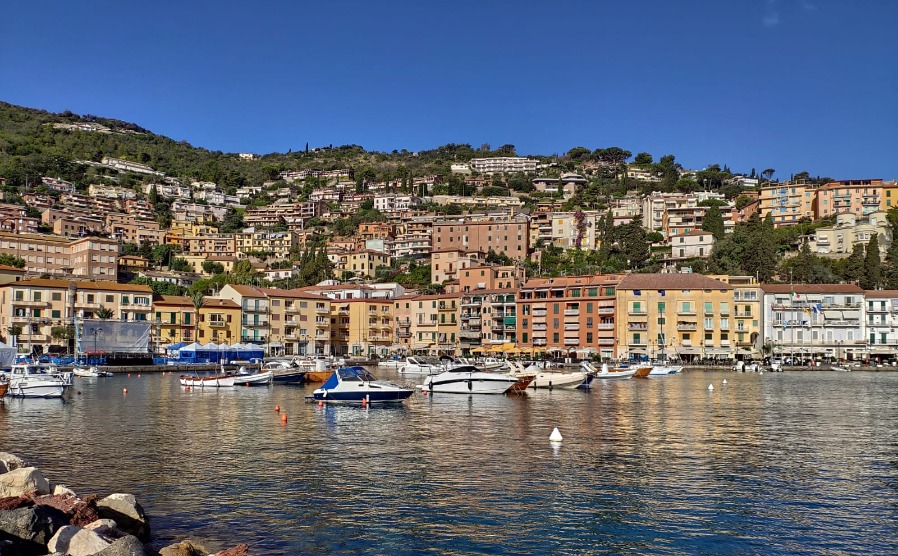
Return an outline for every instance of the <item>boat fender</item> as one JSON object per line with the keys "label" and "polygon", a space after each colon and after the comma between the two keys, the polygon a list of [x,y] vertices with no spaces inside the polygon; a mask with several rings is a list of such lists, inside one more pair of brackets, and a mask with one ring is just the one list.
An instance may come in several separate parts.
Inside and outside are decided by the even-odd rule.
{"label": "boat fender", "polygon": [[467,382],[467,387],[469,391],[472,391],[472,382],[473,381],[469,380]]}

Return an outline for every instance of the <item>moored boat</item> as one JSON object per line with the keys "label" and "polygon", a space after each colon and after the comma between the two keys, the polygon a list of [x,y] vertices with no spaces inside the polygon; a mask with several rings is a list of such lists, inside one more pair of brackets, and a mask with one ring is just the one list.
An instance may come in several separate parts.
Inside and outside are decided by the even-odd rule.
{"label": "moored boat", "polygon": [[230,387],[234,386],[236,378],[232,375],[215,375],[211,376],[187,375],[180,375],[179,380],[181,385],[196,388],[207,388]]}
{"label": "moored boat", "polygon": [[652,368],[648,366],[634,367],[625,367],[611,368],[607,363],[603,363],[600,369],[596,369],[587,360],[580,363],[582,368],[596,377],[594,378],[605,380],[624,380],[632,378],[635,376],[640,377],[647,377]]}
{"label": "moored boat", "polygon": [[529,387],[534,389],[543,388],[553,389],[554,388],[570,388],[568,389],[581,388],[588,389],[594,377],[591,373],[583,371],[565,372],[544,370],[534,365],[526,366],[517,362],[512,362],[508,365],[512,368],[507,374],[518,377],[525,376],[534,376],[533,380],[530,382]]}
{"label": "moored boat", "polygon": [[482,371],[473,366],[467,365],[453,368],[438,374],[426,377],[424,383],[419,387],[424,391],[434,393],[472,394],[503,394],[507,392],[523,392],[528,386],[535,376],[531,375],[517,377],[507,374]]}
{"label": "moored boat", "polygon": [[439,372],[442,370],[438,363],[424,359],[425,358],[414,356],[409,356],[403,364],[398,367],[398,372],[401,374],[434,374]]}
{"label": "moored boat", "polygon": [[104,377],[108,377],[113,376],[113,373],[101,370],[96,366],[87,367],[75,366],[72,372],[74,376],[85,378]]}
{"label": "moored boat", "polygon": [[38,371],[37,368],[25,363],[13,365],[10,372],[8,394],[12,397],[35,398],[60,398],[64,395],[66,384],[63,378]]}
{"label": "moored boat", "polygon": [[243,368],[240,369],[245,372],[239,372],[235,375],[235,385],[247,386],[268,385],[272,383],[274,373],[272,370],[255,372],[252,373],[248,372]]}
{"label": "moored boat", "polygon": [[373,375],[361,366],[352,366],[338,369],[332,372],[330,376],[321,387],[317,388],[309,398],[314,400],[328,403],[361,404],[376,404],[401,403],[413,394],[414,390],[376,379]]}

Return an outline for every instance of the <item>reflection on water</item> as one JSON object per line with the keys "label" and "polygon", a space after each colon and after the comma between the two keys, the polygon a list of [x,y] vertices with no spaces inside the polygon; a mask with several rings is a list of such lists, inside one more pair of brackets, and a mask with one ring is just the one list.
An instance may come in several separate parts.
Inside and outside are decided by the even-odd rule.
{"label": "reflection on water", "polygon": [[[511,553],[776,553],[898,553],[898,401],[894,395],[898,375],[866,373],[737,374],[731,373],[689,373],[658,379],[600,383],[592,391],[540,390],[522,397],[419,395],[398,408],[319,407],[303,399],[312,388],[281,387],[183,391],[172,374],[77,380],[78,393],[67,400],[4,400],[0,405],[0,449],[15,452],[40,466],[51,478],[84,493],[135,492],[153,518],[154,545],[162,546],[187,535],[216,548],[247,541],[263,554],[332,553]],[[565,440],[554,447],[547,438],[557,425]],[[289,416],[285,427],[273,409],[276,404]]]}

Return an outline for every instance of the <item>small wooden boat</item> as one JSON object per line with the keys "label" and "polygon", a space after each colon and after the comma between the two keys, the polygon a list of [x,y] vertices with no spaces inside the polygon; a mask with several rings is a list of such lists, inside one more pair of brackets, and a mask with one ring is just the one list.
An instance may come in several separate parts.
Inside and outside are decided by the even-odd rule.
{"label": "small wooden boat", "polygon": [[244,386],[258,386],[262,385],[266,386],[272,383],[274,372],[270,370],[266,371],[261,371],[253,373],[239,372],[235,377],[235,385]]}
{"label": "small wooden boat", "polygon": [[206,388],[233,387],[235,383],[235,379],[234,375],[216,375],[212,376],[186,375],[181,375],[179,379],[182,386],[197,388]]}
{"label": "small wooden boat", "polygon": [[9,383],[5,377],[1,378],[0,379],[0,398],[1,398],[6,395],[7,392],[9,387]]}

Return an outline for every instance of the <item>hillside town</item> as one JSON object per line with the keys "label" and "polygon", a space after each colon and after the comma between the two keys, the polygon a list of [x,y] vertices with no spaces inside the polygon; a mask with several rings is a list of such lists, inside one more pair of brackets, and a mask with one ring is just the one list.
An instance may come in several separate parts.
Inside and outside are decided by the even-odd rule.
{"label": "hillside town", "polygon": [[[755,173],[727,178],[739,191],[737,200],[699,185],[707,171],[677,170],[676,181],[700,186],[672,192],[652,190],[663,178],[645,165],[581,164],[578,174],[526,157],[502,156],[451,164],[451,173],[385,181],[358,177],[353,169],[285,171],[257,187],[245,186],[230,194],[215,183],[170,177],[146,164],[109,157],[88,164],[143,178],[136,188],[91,183],[83,193],[64,179],[48,176],[21,194],[21,204],[0,204],[0,248],[8,265],[1,266],[0,330],[23,351],[45,353],[68,346],[67,327],[73,316],[151,322],[154,351],[175,343],[253,343],[272,355],[331,355],[367,358],[407,354],[451,355],[518,354],[610,359],[673,357],[687,361],[750,359],[775,354],[808,360],[891,359],[898,355],[898,291],[847,283],[791,284],[786,276],[697,273],[719,242],[754,217],[780,229],[810,222],[822,223],[796,239],[794,247],[824,258],[844,259],[876,238],[881,259],[886,257],[893,238],[888,215],[898,197],[898,182],[873,179],[815,182],[806,177],[779,182]],[[608,272],[607,268],[554,269],[547,253],[601,252],[609,229],[627,225],[640,227],[654,269],[644,263]],[[589,209],[580,194],[595,175],[610,169],[617,176],[643,185]],[[495,188],[508,185],[509,177],[528,180],[536,202],[509,188],[497,196]],[[296,286],[296,278],[315,263],[314,282]],[[157,204],[170,205],[170,222],[159,222]],[[414,284],[402,279],[417,273],[426,278]],[[252,203],[264,191],[270,204]]]}

